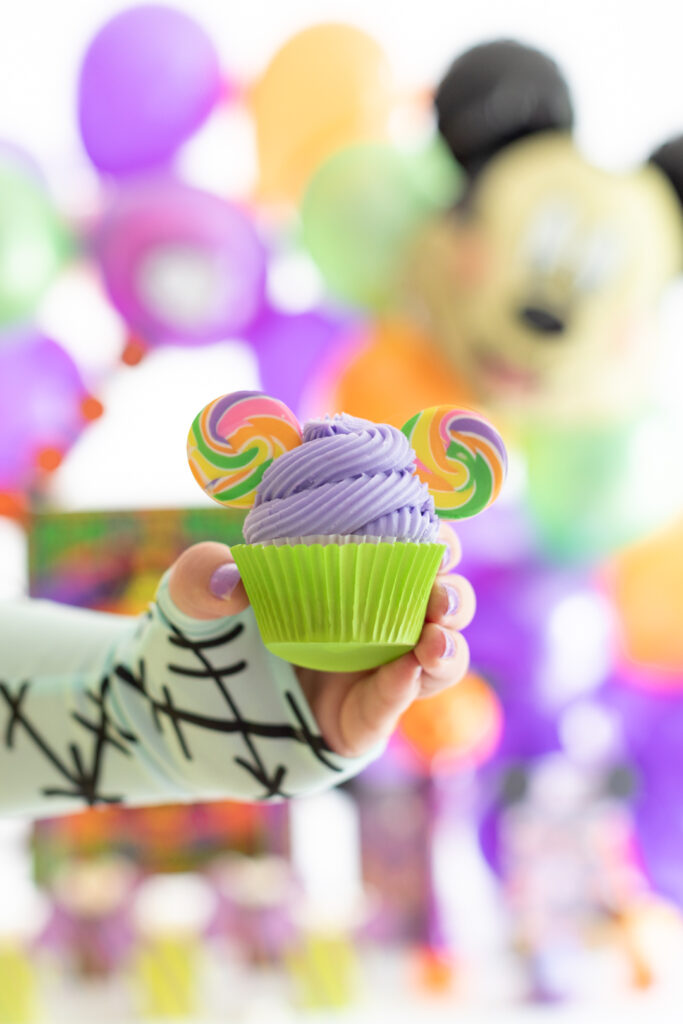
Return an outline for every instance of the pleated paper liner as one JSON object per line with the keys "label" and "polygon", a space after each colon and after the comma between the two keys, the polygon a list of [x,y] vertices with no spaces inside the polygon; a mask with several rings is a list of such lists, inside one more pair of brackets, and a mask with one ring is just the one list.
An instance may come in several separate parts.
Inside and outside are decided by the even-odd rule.
{"label": "pleated paper liner", "polygon": [[292,544],[238,545],[231,548],[252,605],[265,647],[276,655],[297,665],[327,671],[353,671],[373,668],[390,661],[414,647],[420,635],[430,592],[443,555],[444,545],[401,542],[355,543],[307,543]]}

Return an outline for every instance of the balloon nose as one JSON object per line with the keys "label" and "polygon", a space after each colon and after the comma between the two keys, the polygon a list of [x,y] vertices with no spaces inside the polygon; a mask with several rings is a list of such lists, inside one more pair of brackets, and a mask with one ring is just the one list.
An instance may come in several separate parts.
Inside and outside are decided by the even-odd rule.
{"label": "balloon nose", "polygon": [[525,306],[519,310],[518,316],[524,325],[530,328],[537,333],[547,335],[558,335],[564,332],[566,326],[565,321],[553,313],[543,308],[530,306]]}

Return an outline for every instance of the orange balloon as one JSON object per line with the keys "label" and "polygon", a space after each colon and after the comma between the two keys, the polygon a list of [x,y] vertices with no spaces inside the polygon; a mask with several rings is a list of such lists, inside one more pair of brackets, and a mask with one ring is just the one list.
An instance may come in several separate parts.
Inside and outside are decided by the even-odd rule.
{"label": "orange balloon", "polygon": [[297,201],[316,168],[336,150],[353,143],[385,138],[394,97],[391,68],[381,46],[364,32],[350,25],[326,23],[310,27],[292,37],[273,57],[262,76],[250,90],[248,101],[255,123],[260,178],[256,197],[269,201]]}
{"label": "orange balloon", "polygon": [[402,735],[414,752],[434,769],[440,766],[452,768],[454,764],[480,764],[493,753],[502,732],[503,715],[501,706],[494,692],[483,679],[474,673],[469,673],[461,682],[432,697],[415,701],[400,719],[399,728]]}
{"label": "orange balloon", "polygon": [[621,624],[624,649],[627,656],[642,665],[663,671],[661,685],[667,685],[666,673],[671,673],[670,685],[681,688],[680,674],[683,670],[683,518],[656,536],[626,550],[612,564],[609,575],[616,611]]}
{"label": "orange balloon", "polygon": [[341,410],[349,414],[400,427],[418,410],[436,405],[451,403],[455,406],[472,407],[473,403],[463,383],[455,374],[452,367],[438,351],[427,335],[414,326],[400,321],[389,320],[373,325],[359,342],[348,364],[329,385],[324,404],[327,409]]}

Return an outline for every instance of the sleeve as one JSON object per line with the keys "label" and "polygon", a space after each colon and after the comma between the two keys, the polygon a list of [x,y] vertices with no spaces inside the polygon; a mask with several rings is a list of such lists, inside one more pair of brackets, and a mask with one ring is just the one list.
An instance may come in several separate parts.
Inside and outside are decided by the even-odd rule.
{"label": "sleeve", "polygon": [[203,622],[184,616],[171,601],[165,576],[152,606],[138,619],[82,610],[42,601],[0,605],[0,815],[54,816],[96,805],[117,804],[136,805],[233,799],[252,802],[282,800],[328,788],[361,771],[381,750],[351,760],[332,753],[322,737],[292,667],[264,648],[251,608],[230,618]]}

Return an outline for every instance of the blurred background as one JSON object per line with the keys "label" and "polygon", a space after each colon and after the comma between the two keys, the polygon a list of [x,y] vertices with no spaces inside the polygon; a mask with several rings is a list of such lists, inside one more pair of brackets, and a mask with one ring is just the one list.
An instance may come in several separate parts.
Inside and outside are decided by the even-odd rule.
{"label": "blurred background", "polygon": [[460,687],[411,708],[383,759],[341,790],[286,806],[236,805],[100,810],[43,822],[0,821],[0,1024],[61,1020],[387,1020],[580,1020],[666,1016],[680,1000],[683,942],[683,552],[682,492],[683,164],[680,45],[670,4],[489,2],[464,8],[430,0],[400,8],[384,2],[176,3],[172,6],[26,0],[0,11],[0,599],[32,595],[130,615],[144,609],[162,572],[186,545],[205,538],[240,539],[241,518],[204,497],[185,463],[186,432],[199,409],[223,392],[259,388],[285,401],[300,418],[341,410],[401,425],[416,411],[442,402],[482,409],[502,431],[512,457],[508,483],[496,507],[461,525],[462,566],[478,593],[478,615],[468,631],[473,666]]}

